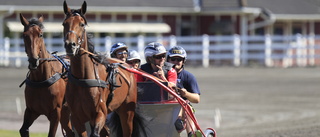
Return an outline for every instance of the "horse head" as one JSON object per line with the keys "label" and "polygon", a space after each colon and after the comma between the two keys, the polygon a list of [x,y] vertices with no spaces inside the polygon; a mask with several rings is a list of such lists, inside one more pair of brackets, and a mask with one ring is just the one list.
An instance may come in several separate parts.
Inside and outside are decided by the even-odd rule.
{"label": "horse head", "polygon": [[40,49],[44,48],[40,46],[44,46],[43,34],[43,28],[44,28],[42,23],[43,21],[43,16],[40,16],[38,19],[34,18],[28,21],[21,13],[20,15],[20,20],[22,24],[24,27],[23,37],[25,45],[25,51],[28,57],[29,66],[27,67],[30,69],[37,69],[38,65],[39,67],[39,63],[40,53],[43,52],[47,52]]}
{"label": "horse head", "polygon": [[[64,12],[66,16],[65,21],[64,19],[63,24],[64,30],[63,28],[64,38],[64,45],[66,50],[66,54],[69,56],[74,56],[78,54],[79,50],[84,42],[85,42],[86,36],[85,28],[87,24],[87,22],[84,16],[84,15],[86,12],[87,5],[85,1],[80,9],[70,9],[67,4],[65,0],[64,3],[63,8],[64,6]],[[87,47],[83,47],[81,48],[85,48]]]}

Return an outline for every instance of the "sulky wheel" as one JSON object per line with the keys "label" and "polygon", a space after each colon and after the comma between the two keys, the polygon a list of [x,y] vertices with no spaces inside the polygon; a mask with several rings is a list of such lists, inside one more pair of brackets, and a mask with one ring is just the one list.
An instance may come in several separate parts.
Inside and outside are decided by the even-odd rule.
{"label": "sulky wheel", "polygon": [[207,128],[204,133],[206,137],[216,137],[216,132],[211,128]]}

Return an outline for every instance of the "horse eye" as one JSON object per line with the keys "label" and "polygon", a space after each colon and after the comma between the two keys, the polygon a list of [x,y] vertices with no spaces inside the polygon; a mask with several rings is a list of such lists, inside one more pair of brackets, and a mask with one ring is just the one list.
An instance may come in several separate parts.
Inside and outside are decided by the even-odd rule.
{"label": "horse eye", "polygon": [[39,33],[39,37],[42,38],[43,36],[42,32],[40,35]]}
{"label": "horse eye", "polygon": [[81,23],[80,26],[83,27],[86,25],[83,23]]}

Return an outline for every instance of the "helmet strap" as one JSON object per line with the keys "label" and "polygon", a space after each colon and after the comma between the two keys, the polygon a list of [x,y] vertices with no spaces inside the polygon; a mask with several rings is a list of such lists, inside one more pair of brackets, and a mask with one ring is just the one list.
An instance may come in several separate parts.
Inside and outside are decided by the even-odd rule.
{"label": "helmet strap", "polygon": [[116,58],[115,54],[114,53],[110,55],[111,57],[112,58]]}
{"label": "helmet strap", "polygon": [[155,62],[154,58],[150,57],[149,60],[151,64],[155,64]]}

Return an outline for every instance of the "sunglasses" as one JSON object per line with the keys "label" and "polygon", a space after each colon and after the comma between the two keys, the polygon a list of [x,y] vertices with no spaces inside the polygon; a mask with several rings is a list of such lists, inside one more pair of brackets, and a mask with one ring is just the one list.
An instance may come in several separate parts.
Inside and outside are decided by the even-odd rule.
{"label": "sunglasses", "polygon": [[154,59],[160,59],[165,58],[165,55],[160,55],[156,56],[153,56]]}
{"label": "sunglasses", "polygon": [[183,60],[183,58],[170,58],[171,61],[178,61],[179,62]]}
{"label": "sunglasses", "polygon": [[128,64],[135,64],[140,63],[140,60],[134,60],[130,61],[127,61]]}
{"label": "sunglasses", "polygon": [[127,55],[129,53],[125,52],[120,52],[116,54],[120,55]]}

